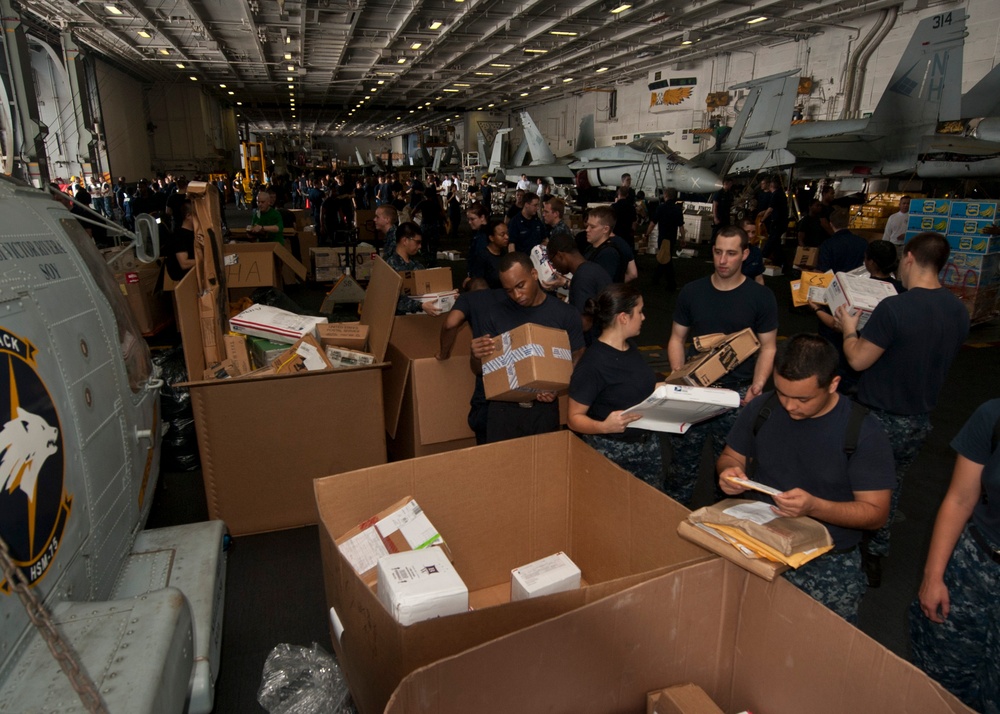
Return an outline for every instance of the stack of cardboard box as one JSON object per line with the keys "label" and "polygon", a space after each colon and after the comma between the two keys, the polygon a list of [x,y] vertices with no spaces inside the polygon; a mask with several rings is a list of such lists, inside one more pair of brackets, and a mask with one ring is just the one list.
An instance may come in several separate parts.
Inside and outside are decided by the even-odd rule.
{"label": "stack of cardboard box", "polygon": [[967,308],[973,321],[989,320],[1000,307],[1000,230],[997,220],[998,201],[970,201],[946,199],[912,200],[906,241],[921,232],[932,231],[945,235],[951,248],[949,260],[940,277],[942,283],[961,299]]}

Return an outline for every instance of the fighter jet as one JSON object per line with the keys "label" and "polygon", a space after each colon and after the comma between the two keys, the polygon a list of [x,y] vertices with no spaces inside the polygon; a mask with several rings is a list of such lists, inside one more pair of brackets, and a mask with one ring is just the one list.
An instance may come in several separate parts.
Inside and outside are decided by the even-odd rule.
{"label": "fighter jet", "polygon": [[[659,138],[646,136],[626,146],[595,147],[593,115],[586,116],[582,121],[574,152],[564,157],[556,158],[527,111],[521,110],[520,117],[525,136],[525,142],[513,161],[505,170],[509,180],[516,180],[522,172],[530,178],[544,177],[558,181],[574,181],[579,189],[597,186],[618,187],[621,183],[621,174],[628,173],[632,175],[634,188],[652,195],[659,189],[671,187],[685,193],[710,193],[723,186],[717,175],[704,168],[690,166],[686,159],[670,149],[666,142]],[[522,165],[525,152],[530,152],[532,160],[528,165]]]}
{"label": "fighter jet", "polygon": [[[958,152],[960,139],[932,142],[939,122],[962,105],[961,82],[966,15],[962,8],[924,18],[917,27],[890,80],[886,90],[869,118],[794,123],[790,122],[796,93],[798,69],[730,87],[750,90],[733,129],[720,148],[704,152],[691,160],[694,165],[714,168],[724,175],[794,165],[797,178],[841,178],[853,176],[885,176],[917,172],[921,176],[944,175],[957,163],[952,160],[918,163],[918,159],[936,145],[941,152]],[[998,77],[970,95],[970,106],[985,107],[996,103]],[[971,154],[980,148],[996,155],[996,149],[978,141],[966,145]],[[966,169],[964,175],[996,175],[996,164],[990,173],[971,173]],[[982,128],[988,135],[990,123]]]}
{"label": "fighter jet", "polygon": [[376,175],[386,171],[386,167],[380,159],[374,156],[371,150],[368,151],[368,159],[366,162],[363,158],[359,148],[355,147],[355,155],[357,159],[357,167],[351,167],[363,170],[369,170]]}
{"label": "fighter jet", "polygon": [[[126,712],[211,711],[220,655],[225,562],[223,550],[224,525],[219,521],[144,531],[159,473],[161,437],[159,393],[162,382],[119,284],[92,240],[64,206],[45,193],[0,176],[0,202],[5,220],[0,228],[0,260],[4,267],[0,337],[0,533],[4,546],[0,572],[0,711],[95,711]],[[150,231],[155,255],[155,222],[147,216],[136,219]]]}

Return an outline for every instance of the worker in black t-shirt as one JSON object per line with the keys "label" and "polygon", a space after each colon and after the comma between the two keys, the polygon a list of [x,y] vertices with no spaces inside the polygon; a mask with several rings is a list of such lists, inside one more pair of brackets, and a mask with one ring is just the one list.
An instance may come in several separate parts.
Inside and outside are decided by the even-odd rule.
{"label": "worker in black t-shirt", "polygon": [[[712,385],[739,391],[744,404],[761,394],[770,375],[776,348],[778,320],[776,301],[773,292],[741,274],[741,266],[749,254],[747,233],[736,225],[719,230],[713,245],[713,260],[715,269],[712,275],[686,284],[679,293],[667,352],[672,370],[680,369],[690,354],[685,351],[685,343],[689,338],[716,333],[728,334],[749,328],[757,335],[760,345],[758,352]],[[712,436],[714,458],[718,458],[725,444],[725,439],[738,414],[738,410],[734,410],[695,425],[687,433],[672,438],[673,456],[668,473],[666,492],[681,503],[689,503],[697,480],[705,439]]]}
{"label": "worker in black t-shirt", "polygon": [[612,284],[605,287],[591,302],[590,311],[600,336],[584,353],[574,371],[570,386],[568,408],[568,426],[592,446],[618,465],[659,490],[663,491],[664,479],[659,437],[656,432],[626,428],[642,415],[621,413],[646,399],[655,389],[655,374],[632,340],[638,336],[644,318],[642,296],[633,284]]}
{"label": "worker in black t-shirt", "polygon": [[[484,335],[472,340],[471,347],[475,364],[481,372],[483,362],[493,357],[496,351],[493,338],[522,325],[530,323],[567,331],[574,365],[585,347],[580,316],[574,308],[546,294],[540,287],[537,274],[529,257],[523,253],[513,252],[505,255],[500,263],[500,280],[508,298],[492,307],[489,316],[484,322]],[[554,392],[525,393],[525,402],[488,401],[487,441],[492,442],[550,432],[559,429],[559,406]]]}

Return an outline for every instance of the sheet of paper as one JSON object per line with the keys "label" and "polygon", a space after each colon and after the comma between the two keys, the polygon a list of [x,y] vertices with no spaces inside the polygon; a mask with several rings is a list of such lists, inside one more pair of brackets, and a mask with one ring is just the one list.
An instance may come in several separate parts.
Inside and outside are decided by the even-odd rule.
{"label": "sheet of paper", "polygon": [[725,514],[732,517],[750,521],[760,525],[764,525],[780,517],[772,511],[770,505],[762,502],[755,502],[734,506],[725,510]]}
{"label": "sheet of paper", "polygon": [[752,480],[729,477],[728,480],[741,486],[747,489],[753,490],[773,496],[783,493],[783,491]]}
{"label": "sheet of paper", "polygon": [[356,571],[360,575],[375,567],[379,559],[389,554],[375,528],[367,528],[343,543],[339,547],[340,551]]}

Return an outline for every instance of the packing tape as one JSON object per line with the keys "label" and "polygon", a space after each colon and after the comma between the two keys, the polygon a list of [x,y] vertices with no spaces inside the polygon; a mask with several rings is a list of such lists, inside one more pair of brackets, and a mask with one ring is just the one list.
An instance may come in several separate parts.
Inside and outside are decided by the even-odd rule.
{"label": "packing tape", "polygon": [[552,351],[555,358],[572,361],[572,352],[569,350],[563,348],[553,347]]}
{"label": "packing tape", "polygon": [[[545,348],[538,344],[530,343],[517,348],[512,348],[510,333],[503,333],[501,336],[502,354],[484,363],[482,368],[484,376],[503,369],[507,374],[508,388],[512,390],[519,389],[519,381],[516,371],[516,362],[533,357],[545,357]],[[571,355],[566,358],[571,360]]]}

